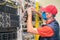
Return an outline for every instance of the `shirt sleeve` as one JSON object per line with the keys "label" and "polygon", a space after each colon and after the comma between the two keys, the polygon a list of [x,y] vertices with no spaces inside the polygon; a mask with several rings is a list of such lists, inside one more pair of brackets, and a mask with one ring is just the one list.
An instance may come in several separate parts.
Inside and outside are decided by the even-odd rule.
{"label": "shirt sleeve", "polygon": [[42,37],[50,37],[54,35],[54,32],[52,28],[48,26],[45,26],[41,28],[37,28],[38,34]]}

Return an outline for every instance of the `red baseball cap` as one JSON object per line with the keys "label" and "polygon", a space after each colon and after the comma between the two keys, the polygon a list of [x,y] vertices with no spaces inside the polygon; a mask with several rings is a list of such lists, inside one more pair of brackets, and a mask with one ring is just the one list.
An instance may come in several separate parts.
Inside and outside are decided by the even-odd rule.
{"label": "red baseball cap", "polygon": [[45,12],[48,12],[54,15],[56,15],[58,11],[56,7],[53,5],[49,5],[45,7],[46,8],[41,7],[41,10]]}

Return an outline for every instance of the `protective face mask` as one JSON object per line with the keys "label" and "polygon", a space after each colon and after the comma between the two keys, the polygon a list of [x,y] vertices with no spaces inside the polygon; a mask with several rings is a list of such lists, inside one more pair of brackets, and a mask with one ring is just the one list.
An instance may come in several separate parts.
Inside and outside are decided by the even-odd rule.
{"label": "protective face mask", "polygon": [[44,12],[42,12],[42,18],[45,20],[49,19],[46,17],[46,13]]}

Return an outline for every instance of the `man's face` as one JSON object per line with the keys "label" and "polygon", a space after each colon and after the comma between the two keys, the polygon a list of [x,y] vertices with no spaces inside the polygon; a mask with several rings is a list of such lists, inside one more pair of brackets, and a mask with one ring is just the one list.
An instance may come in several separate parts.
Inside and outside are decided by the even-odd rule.
{"label": "man's face", "polygon": [[52,14],[47,12],[46,11],[46,16],[48,19],[52,17]]}

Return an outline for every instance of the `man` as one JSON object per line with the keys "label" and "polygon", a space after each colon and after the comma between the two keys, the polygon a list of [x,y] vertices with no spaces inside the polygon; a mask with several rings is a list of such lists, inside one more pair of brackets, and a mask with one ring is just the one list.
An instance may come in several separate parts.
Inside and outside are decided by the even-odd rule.
{"label": "man", "polygon": [[[40,40],[59,40],[59,25],[57,21],[56,21],[54,17],[56,16],[57,12],[57,8],[53,5],[48,5],[47,7],[43,8],[41,8],[42,12],[42,13],[39,14],[39,12],[35,10],[35,9],[31,7],[27,9],[28,16],[27,25],[27,32],[30,32],[31,33],[40,35]],[[40,15],[38,16],[40,16],[46,21],[46,25],[39,28],[33,28],[32,21],[32,11],[38,12],[36,13]]]}

